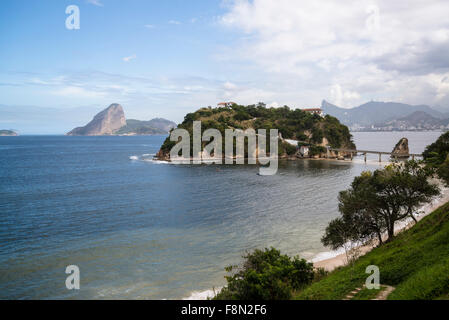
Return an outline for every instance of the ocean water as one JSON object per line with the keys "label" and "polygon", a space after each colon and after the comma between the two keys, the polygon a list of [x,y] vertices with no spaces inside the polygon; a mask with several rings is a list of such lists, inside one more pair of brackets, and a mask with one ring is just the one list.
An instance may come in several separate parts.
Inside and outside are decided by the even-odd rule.
{"label": "ocean water", "polygon": [[[202,296],[201,292],[223,286],[224,266],[238,263],[246,250],[273,246],[289,254],[311,259],[328,250],[319,243],[328,222],[337,215],[337,193],[347,188],[354,177],[364,170],[371,170],[380,166],[374,159],[365,164],[360,157],[351,162],[305,160],[281,162],[276,176],[258,176],[256,166],[176,165],[151,161],[165,137],[161,136],[105,137],[22,136],[18,137],[0,137],[0,299],[170,299]],[[402,136],[409,137],[411,152],[419,153],[442,133],[436,132],[405,132],[399,133],[353,133],[358,148],[389,152]],[[81,270],[81,290],[67,290],[65,286],[65,267],[76,264]]]}

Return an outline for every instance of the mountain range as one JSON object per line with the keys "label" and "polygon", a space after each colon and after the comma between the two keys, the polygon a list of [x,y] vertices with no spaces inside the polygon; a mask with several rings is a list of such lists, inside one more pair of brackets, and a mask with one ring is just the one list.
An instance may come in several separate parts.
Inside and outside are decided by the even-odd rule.
{"label": "mountain range", "polygon": [[132,119],[127,120],[122,105],[114,103],[96,115],[94,117],[86,126],[75,128],[66,134],[72,136],[89,136],[112,135],[140,135],[163,134],[167,134],[171,129],[176,127],[176,123],[162,118],[157,118],[147,121],[143,121]]}
{"label": "mountain range", "polygon": [[323,100],[321,107],[324,113],[337,117],[342,123],[350,127],[352,131],[375,130],[433,130],[446,129],[449,122],[449,113],[444,113],[434,109],[426,105],[411,105],[393,102],[380,102],[372,101],[350,109],[342,108]]}

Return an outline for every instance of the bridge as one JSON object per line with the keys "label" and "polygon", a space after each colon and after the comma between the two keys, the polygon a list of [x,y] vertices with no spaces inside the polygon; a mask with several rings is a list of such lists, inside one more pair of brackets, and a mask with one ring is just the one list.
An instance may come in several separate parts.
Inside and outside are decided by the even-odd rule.
{"label": "bridge", "polygon": [[366,150],[354,150],[350,149],[332,148],[327,148],[328,152],[327,153],[328,158],[330,156],[329,151],[341,152],[350,153],[352,161],[354,154],[358,156],[359,153],[364,155],[364,160],[366,163],[367,159],[367,154],[377,154],[379,157],[379,162],[382,162],[382,155],[390,155],[390,157],[395,159],[402,158],[408,158],[412,157],[412,160],[415,160],[415,157],[422,157],[422,154],[404,154],[399,157],[395,154],[391,152],[374,151]]}

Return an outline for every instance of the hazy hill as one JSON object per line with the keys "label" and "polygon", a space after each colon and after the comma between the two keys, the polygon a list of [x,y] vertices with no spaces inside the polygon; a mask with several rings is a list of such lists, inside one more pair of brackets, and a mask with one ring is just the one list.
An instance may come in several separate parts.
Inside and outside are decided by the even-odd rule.
{"label": "hazy hill", "polygon": [[168,133],[171,129],[176,127],[176,123],[162,118],[155,118],[148,121],[143,121],[132,119],[127,120],[125,125],[115,132],[115,134],[135,134],[139,135],[154,134],[164,134]]}
{"label": "hazy hill", "polygon": [[324,100],[322,103],[322,108],[325,113],[336,117],[343,123],[350,126],[357,126],[368,127],[372,125],[385,123],[397,119],[402,118],[419,111],[424,112],[438,119],[444,119],[445,115],[441,112],[437,111],[426,105],[410,105],[401,103],[389,102],[376,102],[374,101],[366,103],[354,108],[349,109],[341,108],[331,104]]}
{"label": "hazy hill", "polygon": [[426,112],[422,111],[417,111],[405,117],[397,119],[399,120],[397,121],[402,121],[407,122],[412,125],[423,125],[427,124],[432,125],[437,125],[441,123],[441,120],[432,116]]}
{"label": "hazy hill", "polygon": [[384,123],[375,125],[376,128],[390,128],[394,130],[434,130],[443,129],[448,125],[449,119],[444,119],[442,120],[432,116],[426,112],[421,111],[417,111],[407,116],[386,122]]}
{"label": "hazy hill", "polygon": [[11,130],[0,130],[0,136],[16,136],[18,135],[15,131]]}

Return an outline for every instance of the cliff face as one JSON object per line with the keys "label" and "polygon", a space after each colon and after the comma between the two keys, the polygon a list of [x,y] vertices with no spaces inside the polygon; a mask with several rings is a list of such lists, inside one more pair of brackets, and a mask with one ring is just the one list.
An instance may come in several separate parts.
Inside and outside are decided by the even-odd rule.
{"label": "cliff face", "polygon": [[92,121],[85,126],[76,128],[66,134],[71,136],[82,135],[92,136],[103,135],[111,135],[113,134],[122,127],[126,125],[126,120],[124,112],[122,106],[119,104],[111,104],[108,108],[102,111],[95,116]]}

